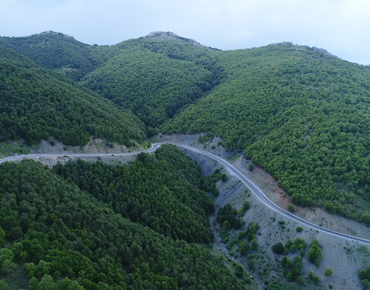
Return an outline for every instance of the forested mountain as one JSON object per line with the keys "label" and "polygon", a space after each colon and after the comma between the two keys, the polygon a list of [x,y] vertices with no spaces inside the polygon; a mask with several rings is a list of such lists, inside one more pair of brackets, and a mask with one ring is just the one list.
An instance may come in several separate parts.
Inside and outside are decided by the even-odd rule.
{"label": "forested mountain", "polygon": [[[354,219],[359,219],[369,201],[370,139],[370,72],[368,67],[347,62],[319,52],[312,48],[284,43],[258,48],[214,53],[217,64],[221,66],[226,75],[221,83],[209,94],[188,107],[164,125],[162,131],[172,133],[194,133],[211,131],[225,140],[225,146],[231,150],[244,150],[244,156],[269,172],[290,195],[295,203],[304,206],[321,205],[333,213],[339,213]],[[368,215],[361,217],[370,224]]]}
{"label": "forested mountain", "polygon": [[58,70],[64,73],[68,76],[77,81],[89,72],[93,70],[95,66],[95,62],[91,55],[91,51],[95,47],[80,42],[65,34],[50,31],[24,37],[0,37],[0,46],[3,46],[13,50],[27,57],[33,61],[39,66],[48,68]]}
{"label": "forested mountain", "polygon": [[130,40],[111,46],[92,46],[76,41],[73,37],[50,31],[26,37],[0,37],[0,45],[11,49],[31,59],[40,66],[56,70],[75,80],[79,81],[83,77],[81,83],[122,107],[130,110],[147,125],[149,134],[154,134],[157,128],[184,106],[194,102],[219,83],[222,76],[221,68],[215,62],[212,56],[212,52],[217,50],[202,45],[190,39],[183,38],[168,32],[162,32],[152,33],[145,37]]}
{"label": "forested mountain", "polygon": [[213,49],[202,46],[191,40],[179,37],[171,33],[153,33],[143,38],[128,40],[113,46],[104,46],[95,48],[92,53],[95,59],[102,65],[84,78],[81,82],[104,97],[125,108],[129,108],[149,127],[155,128],[171,117],[182,107],[193,102],[201,97],[219,82],[222,75],[219,67],[215,62],[212,56]]}
{"label": "forested mountain", "polygon": [[243,151],[245,156],[274,176],[296,204],[303,206],[319,205],[334,213],[339,213],[354,219],[362,218],[370,225],[370,217],[364,213],[368,204],[370,180],[368,176],[370,167],[369,138],[370,71],[368,67],[350,63],[339,59],[320,49],[283,43],[258,48],[230,51],[221,51],[203,46],[196,42],[168,32],[159,32],[137,39],[133,39],[111,46],[78,46],[75,40],[56,33],[46,34],[68,43],[75,43],[67,49],[86,56],[96,68],[82,78],[80,83],[125,109],[129,109],[144,122],[149,136],[161,131],[171,133],[195,133],[211,131],[225,140],[224,146],[230,150]]}
{"label": "forested mountain", "polygon": [[[110,166],[102,163],[90,164],[80,161],[75,164],[59,165],[52,170],[33,161],[25,160],[20,163],[1,163],[0,168],[0,193],[2,197],[0,204],[0,244],[6,243],[10,246],[0,249],[0,259],[9,266],[6,271],[12,273],[15,267],[14,262],[18,264],[25,263],[23,267],[24,274],[30,279],[28,289],[80,289],[244,289],[232,275],[221,259],[214,256],[206,248],[187,242],[181,238],[209,241],[211,237],[207,216],[209,198],[206,192],[200,189],[201,180],[200,171],[190,158],[170,144],[159,149],[154,157],[142,153],[137,161],[128,166]],[[94,184],[87,184],[91,179]],[[158,202],[151,202],[154,197]]]}
{"label": "forested mountain", "polygon": [[208,215],[214,211],[213,201],[209,196],[200,190],[202,180],[199,168],[185,155],[180,152],[175,146],[167,145],[158,149],[155,155],[141,154],[137,157],[140,162],[136,162],[129,166],[111,166],[100,163],[93,164],[81,161],[75,162],[70,161],[65,165],[59,164],[53,168],[53,171],[78,185],[80,189],[88,192],[108,205],[118,213],[134,222],[138,222],[151,228],[157,232],[176,239],[181,239],[191,242],[204,242],[208,243],[214,239],[210,229]]}
{"label": "forested mountain", "polygon": [[130,138],[142,142],[146,139],[144,124],[129,111],[120,108],[63,75],[44,68],[39,68],[31,61],[6,48],[0,46],[0,141],[24,137],[29,144],[42,139],[48,139],[50,135],[67,145],[85,145],[89,140],[90,136],[99,137],[131,146]]}

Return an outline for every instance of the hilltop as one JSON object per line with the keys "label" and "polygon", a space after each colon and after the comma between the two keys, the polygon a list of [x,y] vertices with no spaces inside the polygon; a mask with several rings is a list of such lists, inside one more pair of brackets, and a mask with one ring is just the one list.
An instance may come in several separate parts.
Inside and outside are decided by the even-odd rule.
{"label": "hilltop", "polygon": [[41,67],[57,70],[63,73],[76,81],[95,68],[96,64],[94,60],[91,56],[90,50],[94,47],[80,42],[76,40],[71,36],[61,33],[57,33],[52,31],[48,31],[42,33],[24,37],[0,37],[0,46],[2,46],[13,50],[27,57]]}
{"label": "hilltop", "polygon": [[131,139],[140,142],[144,142],[146,138],[144,125],[131,112],[118,107],[63,75],[44,68],[40,68],[30,60],[10,50],[0,46],[0,141],[12,139],[23,138],[31,145],[34,141],[47,140],[51,135],[66,145],[85,145],[91,136],[131,146]]}
{"label": "hilltop", "polygon": [[[62,34],[49,33],[30,37],[35,40],[41,37],[52,37],[72,46],[68,49],[82,55],[85,51],[95,66],[80,79],[80,84],[136,115],[145,125],[149,137],[159,132],[172,134],[181,132],[191,134],[209,131],[225,140],[222,144],[227,150],[243,152],[246,157],[272,175],[298,206],[321,206],[332,213],[336,213],[370,224],[369,212],[370,208],[370,182],[367,177],[370,169],[368,145],[370,141],[368,134],[370,94],[370,75],[368,67],[346,62],[321,48],[297,45],[287,42],[273,44],[258,48],[222,51],[204,46],[193,40],[181,37],[171,32],[153,32],[144,37],[129,40],[110,46],[90,46],[81,44],[78,49],[77,41]],[[13,43],[25,40],[14,38]],[[46,51],[40,48],[40,54]]]}
{"label": "hilltop", "polygon": [[370,99],[370,73],[367,67],[343,61],[317,49],[304,46],[295,46],[287,43],[258,48],[214,53],[216,62],[222,69],[225,75],[222,82],[203,98],[183,110],[162,127],[162,131],[170,133],[194,133],[210,131],[226,140],[223,145],[229,150],[243,151],[245,157],[271,174],[291,197],[294,202],[301,206],[321,206],[333,213],[337,213],[356,220],[362,220],[369,223],[369,181],[368,177],[370,154],[368,150],[369,143]]}

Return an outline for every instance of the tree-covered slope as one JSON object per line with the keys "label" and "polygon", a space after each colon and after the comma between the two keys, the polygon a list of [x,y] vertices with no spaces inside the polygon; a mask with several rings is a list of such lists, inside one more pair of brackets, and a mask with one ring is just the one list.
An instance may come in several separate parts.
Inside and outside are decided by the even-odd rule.
{"label": "tree-covered slope", "polygon": [[223,68],[226,75],[223,82],[209,94],[184,110],[163,126],[163,132],[182,132],[195,133],[205,131],[211,131],[224,138],[226,148],[231,149],[244,150],[244,155],[270,173],[291,196],[293,201],[301,206],[312,205],[317,203],[333,213],[337,212],[356,219],[360,217],[367,202],[358,202],[357,198],[369,201],[370,139],[370,73],[369,68],[337,59],[317,52],[311,48],[286,44],[281,44],[246,50],[229,51],[217,53],[217,63]]}
{"label": "tree-covered slope", "polygon": [[103,46],[95,48],[92,52],[93,57],[102,65],[84,78],[81,82],[102,96],[125,108],[130,108],[147,126],[155,128],[171,117],[181,108],[197,100],[218,83],[220,77],[219,68],[215,63],[211,55],[214,50],[200,45],[191,40],[182,38],[170,33],[158,33],[142,38],[125,41],[114,46]]}
{"label": "tree-covered slope", "polygon": [[13,50],[27,57],[33,61],[39,66],[62,71],[64,73],[68,76],[77,81],[89,72],[93,70],[95,66],[95,62],[91,55],[91,51],[95,47],[80,42],[69,36],[64,34],[49,31],[39,34],[23,37],[0,37],[0,46],[3,46]]}
{"label": "tree-covered slope", "polygon": [[[29,280],[29,289],[70,289],[243,289],[220,259],[214,256],[205,248],[182,240],[161,234],[146,225],[145,219],[135,221],[122,217],[129,213],[129,209],[117,209],[114,203],[106,200],[105,192],[110,192],[118,202],[131,198],[142,191],[148,181],[153,183],[155,188],[167,179],[162,180],[162,172],[167,176],[165,164],[172,169],[174,185],[178,176],[184,175],[180,184],[189,188],[196,187],[199,182],[199,173],[192,176],[182,168],[183,164],[193,168],[192,173],[197,171],[194,164],[182,153],[169,146],[160,151],[154,159],[143,155],[141,159],[126,168],[117,168],[99,163],[89,167],[83,162],[75,166],[69,165],[62,170],[64,175],[78,172],[80,184],[75,184],[77,179],[66,178],[56,173],[61,167],[51,170],[33,161],[25,160],[20,163],[1,163],[0,168],[0,244],[0,262],[8,265],[7,272],[12,272],[14,262],[18,264],[25,263],[23,269]],[[134,183],[123,191],[117,188],[117,196],[108,181],[108,176],[136,170],[137,166],[142,168],[136,179],[127,178]],[[191,191],[182,188],[182,192],[174,190],[172,199],[167,189],[166,201],[172,202],[178,197],[177,205],[183,204],[182,209],[190,204],[190,211],[193,215],[189,219],[197,218],[196,208]],[[156,191],[149,188],[148,192],[140,198],[145,204],[135,203],[148,209],[157,219],[170,217],[165,214],[161,216],[161,204],[148,204]],[[83,185],[82,175],[90,176],[98,168],[100,181],[107,178],[107,182],[102,182],[100,195]],[[174,224],[173,231],[186,231],[186,225]],[[153,168],[156,162],[165,163],[161,168]],[[200,195],[206,196],[206,192],[199,192]],[[124,182],[126,178],[121,178],[119,182]],[[174,212],[175,219],[178,213]]]}
{"label": "tree-covered slope", "polygon": [[209,226],[208,214],[214,211],[213,201],[205,192],[200,190],[201,174],[200,170],[191,159],[173,145],[164,145],[152,155],[142,153],[138,156],[138,160],[129,166],[112,166],[101,163],[90,163],[81,161],[75,162],[69,162],[65,165],[58,164],[52,170],[66,179],[71,179],[82,190],[86,191],[107,204],[118,213],[134,222],[138,222],[153,229],[157,232],[176,239],[181,239],[191,242],[209,242],[214,239]]}
{"label": "tree-covered slope", "polygon": [[129,145],[129,139],[134,139],[140,142],[145,140],[144,126],[139,119],[130,112],[120,108],[64,76],[48,69],[38,68],[29,60],[7,49],[0,46],[0,140],[19,138],[25,138],[29,144],[35,140],[47,139],[52,136],[67,145],[83,145],[87,143],[90,136],[99,137]]}

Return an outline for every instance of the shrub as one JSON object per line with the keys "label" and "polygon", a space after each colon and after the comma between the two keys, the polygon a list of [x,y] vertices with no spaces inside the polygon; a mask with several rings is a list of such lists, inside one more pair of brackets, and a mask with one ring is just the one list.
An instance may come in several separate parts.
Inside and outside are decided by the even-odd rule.
{"label": "shrub", "polygon": [[294,241],[294,243],[299,250],[303,250],[306,246],[306,243],[304,239],[300,238],[296,238]]}
{"label": "shrub", "polygon": [[333,270],[329,268],[326,268],[325,271],[325,275],[328,276],[332,275],[333,274]]}
{"label": "shrub", "polygon": [[293,243],[289,238],[285,244],[285,248],[290,249],[290,248],[293,244]]}
{"label": "shrub", "polygon": [[302,278],[300,277],[298,277],[297,280],[296,280],[298,284],[303,285],[304,285],[304,282]]}
{"label": "shrub", "polygon": [[308,251],[307,256],[308,260],[313,263],[317,266],[318,266],[321,260],[322,256],[322,251],[320,247],[316,244],[313,244]]}
{"label": "shrub", "polygon": [[255,240],[254,238],[251,242],[251,249],[253,250],[257,249],[258,246],[256,238]]}
{"label": "shrub", "polygon": [[296,229],[297,232],[301,232],[303,229],[304,228],[298,227]]}
{"label": "shrub", "polygon": [[293,245],[289,248],[290,252],[295,253],[297,251],[297,247],[294,245]]}
{"label": "shrub", "polygon": [[247,209],[248,210],[250,208],[250,204],[249,201],[245,201],[238,211],[238,216],[240,217],[244,216],[244,215]]}
{"label": "shrub", "polygon": [[272,248],[273,252],[277,254],[282,254],[284,250],[284,247],[282,243],[280,242],[277,243],[272,246]]}
{"label": "shrub", "polygon": [[290,212],[294,212],[295,210],[294,206],[290,204],[288,205],[288,209]]}

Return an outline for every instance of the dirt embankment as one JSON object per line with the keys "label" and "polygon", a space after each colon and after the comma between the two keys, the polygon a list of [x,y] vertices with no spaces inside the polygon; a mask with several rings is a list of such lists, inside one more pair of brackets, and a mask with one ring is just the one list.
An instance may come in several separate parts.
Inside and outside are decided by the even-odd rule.
{"label": "dirt embankment", "polygon": [[137,144],[137,147],[132,147],[128,148],[124,145],[120,145],[117,143],[111,142],[107,142],[101,139],[96,139],[90,138],[90,141],[86,145],[82,146],[67,146],[51,138],[47,141],[41,140],[39,147],[31,153],[46,153],[65,154],[67,155],[73,153],[117,153],[138,152],[147,149]]}
{"label": "dirt embankment", "polygon": [[[370,247],[361,244],[336,237],[322,232],[313,230],[298,223],[294,222],[265,206],[258,199],[246,192],[247,188],[235,176],[229,176],[227,181],[217,183],[220,193],[219,197],[215,200],[216,210],[229,203],[238,210],[245,200],[249,201],[251,206],[244,216],[246,226],[250,221],[259,222],[260,228],[257,234],[258,250],[251,253],[254,257],[256,271],[252,272],[246,267],[247,271],[259,281],[279,281],[284,285],[288,284],[283,275],[283,269],[279,262],[283,256],[274,254],[270,247],[278,242],[284,243],[289,239],[293,240],[298,237],[302,238],[309,244],[313,239],[317,239],[322,249],[322,259],[318,267],[310,262],[304,256],[301,276],[305,282],[303,286],[296,283],[291,284],[298,289],[327,289],[331,283],[335,289],[362,289],[361,283],[358,277],[358,271],[370,265]],[[260,169],[256,168],[253,172],[245,172],[254,182],[258,183],[264,192],[269,191],[268,195],[271,199],[275,193],[276,202],[283,206],[289,203],[285,202],[284,194],[279,194],[279,189],[271,185],[273,180]],[[182,150],[201,166],[204,172],[208,174],[223,166],[210,158],[185,149]],[[215,251],[230,256],[217,231],[218,224],[214,223],[216,215],[212,215],[211,220],[211,225],[216,236],[216,241],[214,247]],[[233,255],[232,259],[246,266],[248,262],[247,255],[239,257],[234,246],[230,251]],[[239,169],[248,168],[247,161],[241,157],[232,162]],[[314,275],[319,277],[320,284],[316,285],[307,278],[308,271],[313,271]],[[329,277],[325,276],[324,272],[326,268],[331,268],[334,274]],[[293,259],[299,252],[287,254],[288,258]],[[320,215],[320,211],[316,211],[310,218]],[[300,233],[296,231],[297,227],[304,228]],[[279,225],[278,221],[284,221],[284,226]],[[339,219],[341,218],[333,215],[332,220]],[[361,228],[365,226],[356,223],[357,227]],[[343,225],[347,222],[351,223],[354,221],[343,221]],[[308,244],[304,253],[307,254]],[[236,236],[237,230],[232,235]]]}
{"label": "dirt embankment", "polygon": [[[7,146],[16,153],[5,154],[8,155],[39,154],[63,154],[63,156],[35,157],[30,156],[26,158],[41,162],[44,165],[53,166],[59,162],[64,164],[70,160],[75,160],[79,159],[91,162],[99,160],[109,164],[124,164],[135,160],[136,156],[115,156],[116,153],[131,153],[140,152],[149,148],[148,145],[145,149],[141,144],[135,144],[138,146],[127,148],[126,146],[115,143],[110,143],[103,140],[90,138],[90,141],[84,146],[67,146],[50,137],[49,141],[42,140],[39,145],[27,146],[21,140],[16,142],[10,142]],[[113,154],[110,156],[70,156],[70,154]]]}
{"label": "dirt embankment", "polygon": [[[287,210],[287,206],[292,203],[288,195],[283,189],[279,187],[276,181],[273,177],[260,168],[255,166],[253,171],[249,171],[248,167],[251,161],[244,158],[244,157],[241,153],[237,154],[234,152],[226,152],[225,148],[216,145],[223,140],[217,137],[205,145],[198,142],[198,137],[203,134],[192,135],[178,134],[176,135],[159,135],[155,140],[158,142],[164,142],[169,141],[189,145],[210,152],[227,160],[259,187],[267,197],[282,209]],[[306,220],[322,226],[326,228],[346,234],[352,235],[370,240],[370,229],[363,224],[343,217],[338,215],[333,215],[320,208],[302,208],[294,205],[295,210],[294,214]],[[214,150],[211,146],[215,146]]]}

